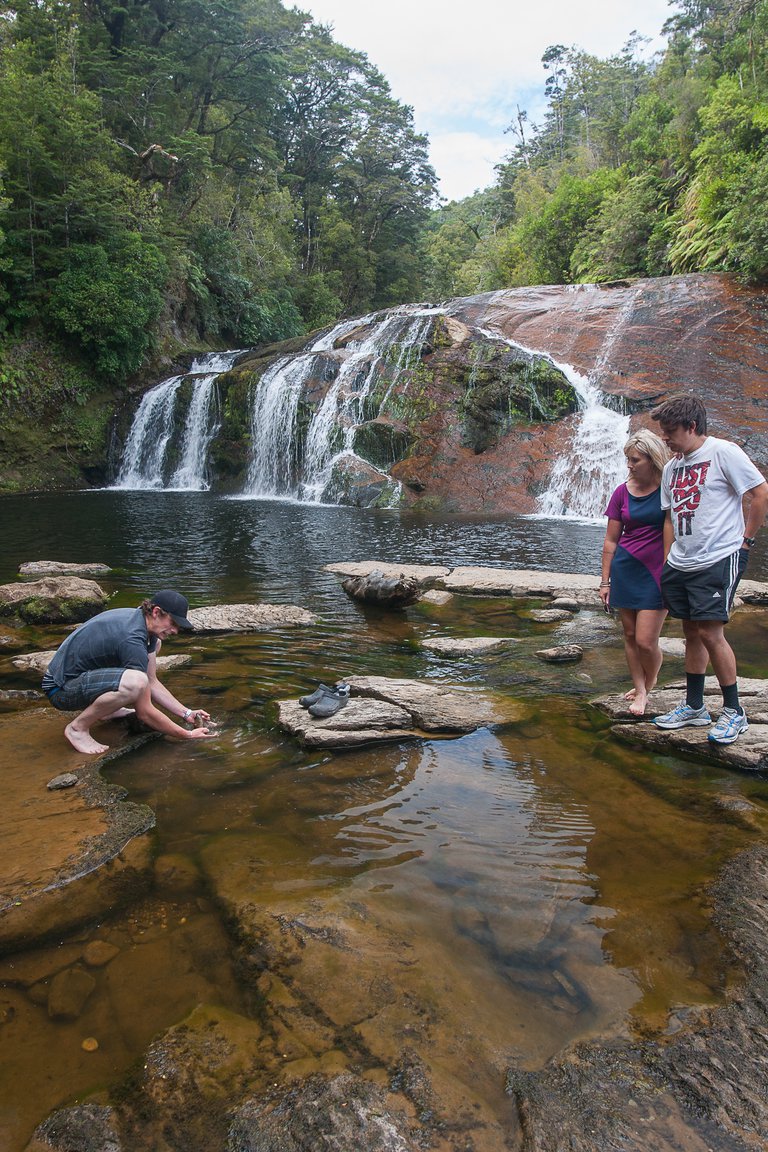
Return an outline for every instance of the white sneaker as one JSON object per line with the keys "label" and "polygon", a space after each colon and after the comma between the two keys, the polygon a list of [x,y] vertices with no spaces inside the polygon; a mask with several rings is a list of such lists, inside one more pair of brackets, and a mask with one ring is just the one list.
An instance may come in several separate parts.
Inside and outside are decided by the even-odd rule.
{"label": "white sneaker", "polygon": [[735,741],[739,735],[748,729],[748,721],[745,713],[731,708],[724,708],[718,720],[708,735],[708,740],[721,744],[729,744]]}
{"label": "white sneaker", "polygon": [[695,709],[689,706],[686,702],[682,703],[668,713],[660,715],[654,718],[654,724],[663,729],[677,729],[688,726],[709,726],[712,722],[711,717],[705,706]]}

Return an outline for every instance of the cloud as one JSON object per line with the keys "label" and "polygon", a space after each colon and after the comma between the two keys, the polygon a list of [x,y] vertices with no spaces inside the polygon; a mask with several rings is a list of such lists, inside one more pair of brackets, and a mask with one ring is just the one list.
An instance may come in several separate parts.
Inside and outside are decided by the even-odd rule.
{"label": "cloud", "polygon": [[[602,58],[619,53],[633,31],[652,39],[651,48],[661,48],[660,30],[669,13],[669,0],[646,0],[640,12],[634,0],[542,0],[524,5],[514,0],[476,0],[452,12],[444,0],[390,0],[383,6],[370,0],[312,0],[299,6],[319,22],[332,25],[336,41],[363,52],[386,77],[396,98],[413,107],[415,128],[430,135],[432,160],[440,178],[443,194],[455,200],[493,181],[493,167],[511,147],[510,138],[502,135],[520,105],[536,118],[544,107],[542,53],[552,44],[574,45]],[[496,148],[490,163],[485,154]]]}

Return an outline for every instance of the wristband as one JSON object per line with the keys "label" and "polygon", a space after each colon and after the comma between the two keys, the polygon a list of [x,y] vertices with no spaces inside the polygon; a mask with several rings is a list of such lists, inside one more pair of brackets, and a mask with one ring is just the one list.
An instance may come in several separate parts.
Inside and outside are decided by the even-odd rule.
{"label": "wristband", "polygon": [[755,537],[743,536],[743,541],[750,549],[755,543]]}
{"label": "wristband", "polygon": [[182,718],[183,721],[186,722],[188,721],[189,717],[193,715],[193,710],[188,708],[184,712]]}

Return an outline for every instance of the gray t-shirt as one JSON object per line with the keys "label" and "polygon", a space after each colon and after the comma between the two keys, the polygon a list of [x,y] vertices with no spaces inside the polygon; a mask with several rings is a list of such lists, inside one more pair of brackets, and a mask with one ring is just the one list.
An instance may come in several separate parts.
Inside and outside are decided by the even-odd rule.
{"label": "gray t-shirt", "polygon": [[77,629],[63,642],[49,664],[43,685],[63,687],[86,671],[105,668],[129,668],[147,672],[149,654],[157,650],[158,638],[148,634],[144,613],[141,608],[122,608],[106,611],[92,618]]}

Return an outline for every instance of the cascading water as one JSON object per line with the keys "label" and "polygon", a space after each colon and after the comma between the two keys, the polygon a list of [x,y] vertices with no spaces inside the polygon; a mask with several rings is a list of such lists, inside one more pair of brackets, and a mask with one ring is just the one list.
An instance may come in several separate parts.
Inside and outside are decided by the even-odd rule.
{"label": "cascading water", "polygon": [[566,452],[558,457],[551,471],[548,489],[538,498],[538,516],[592,519],[601,517],[613,490],[626,477],[626,461],[623,451],[629,428],[629,417],[604,406],[602,393],[590,380],[570,365],[557,361],[547,353],[533,350],[490,330],[480,330],[491,339],[499,340],[531,356],[543,357],[562,373],[572,386],[579,400],[580,408],[572,439]]}
{"label": "cascading water", "polygon": [[[335,479],[343,464],[361,460],[354,451],[355,433],[365,418],[365,402],[375,387],[386,380],[386,390],[378,408],[382,411],[397,380],[419,359],[432,319],[440,310],[414,306],[381,315],[373,314],[337,325],[302,354],[277,361],[261,378],[254,393],[251,422],[253,453],[245,495],[257,497],[284,497],[317,503],[334,498]],[[312,415],[302,437],[300,425],[300,398],[315,373],[322,375],[330,365],[335,373],[322,401]],[[350,339],[342,354],[333,351],[354,330],[371,329],[358,340]]]}
{"label": "cascading water", "polygon": [[[206,476],[208,450],[218,426],[215,383],[218,376],[231,368],[240,351],[210,353],[194,361],[188,374],[170,377],[145,394],[136,413],[124,450],[120,469],[114,487],[125,489],[143,489],[204,490],[209,487]],[[180,452],[177,465],[170,474],[169,451],[177,424],[176,410],[180,390],[185,381],[191,381],[191,396],[180,441]]]}

